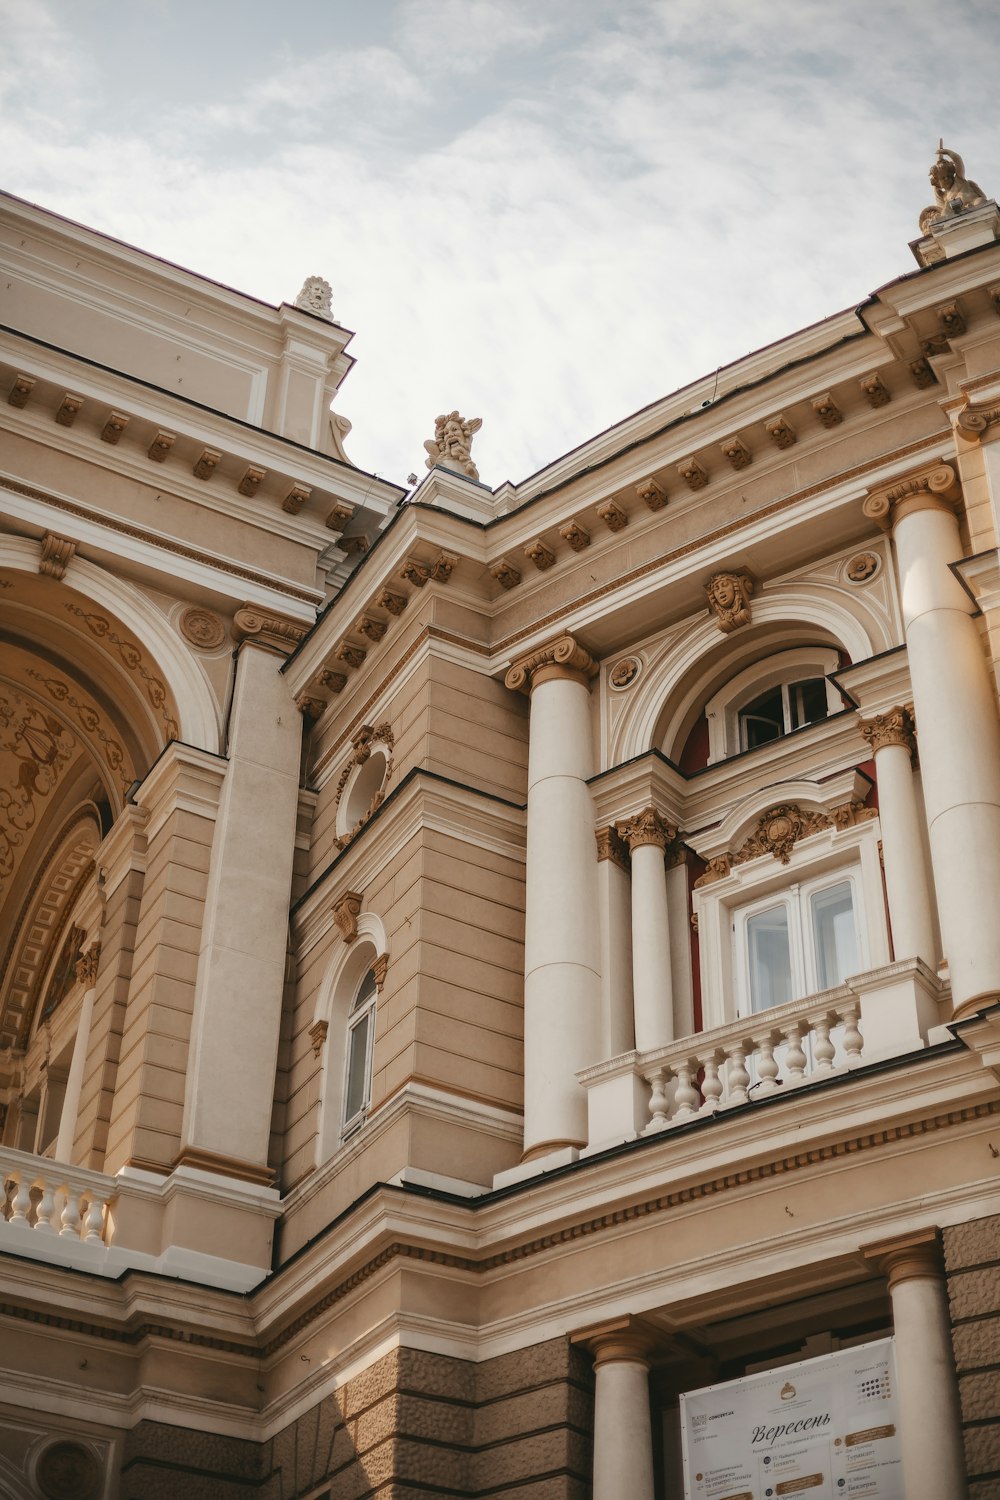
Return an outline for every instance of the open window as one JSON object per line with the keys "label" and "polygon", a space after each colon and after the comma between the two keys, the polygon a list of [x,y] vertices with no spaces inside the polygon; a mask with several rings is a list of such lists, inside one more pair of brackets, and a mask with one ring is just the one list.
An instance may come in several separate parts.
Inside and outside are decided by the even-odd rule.
{"label": "open window", "polygon": [[348,1021],[345,1052],[346,1060],[342,1133],[344,1139],[351,1135],[363,1124],[371,1097],[371,1075],[377,991],[375,975],[368,969],[354,999]]}
{"label": "open window", "polygon": [[811,724],[818,723],[844,708],[840,694],[828,677],[839,668],[839,654],[834,647],[806,646],[783,651],[757,662],[735,676],[706,704],[710,763],[768,744]]}

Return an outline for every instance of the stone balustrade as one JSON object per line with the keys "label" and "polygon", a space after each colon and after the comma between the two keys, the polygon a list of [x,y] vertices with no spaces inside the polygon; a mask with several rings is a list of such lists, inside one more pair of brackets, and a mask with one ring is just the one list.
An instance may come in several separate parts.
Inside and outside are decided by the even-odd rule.
{"label": "stone balustrade", "polygon": [[625,1053],[577,1073],[588,1101],[588,1152],[751,1104],[757,1105],[808,1084],[926,1047],[933,1028],[947,1019],[948,988],[920,959],[909,959],[852,977],[843,985],[649,1050]]}
{"label": "stone balustrade", "polygon": [[114,1179],[98,1173],[9,1148],[0,1149],[0,1180],[3,1190],[0,1206],[0,1232],[54,1235],[92,1245],[109,1244],[109,1206],[118,1193]]}
{"label": "stone balustrade", "polygon": [[770,1095],[857,1065],[862,1061],[864,1042],[859,1026],[862,1005],[847,988],[765,1011],[716,1030],[638,1056],[638,1071],[649,1087],[649,1119],[642,1133],[656,1131],[722,1110],[764,1100]]}

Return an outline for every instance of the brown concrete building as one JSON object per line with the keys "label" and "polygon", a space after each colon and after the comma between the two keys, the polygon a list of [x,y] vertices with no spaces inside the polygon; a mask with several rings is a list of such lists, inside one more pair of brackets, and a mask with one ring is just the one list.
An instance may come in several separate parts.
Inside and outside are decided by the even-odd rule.
{"label": "brown concrete building", "polygon": [[[439,418],[424,480],[409,494],[352,466],[332,404],[352,362],[322,281],[275,309],[9,197],[0,204],[5,309],[0,347],[0,953],[0,1496],[308,1500],[427,1496],[666,1500],[723,1494],[681,1454],[682,1415],[696,1392],[892,1340],[892,1461],[879,1496],[984,1500],[1000,1493],[1000,566],[1000,212],[942,151],[911,270],[866,300],[642,411],[516,486],[484,487],[470,455],[477,422]],[[815,1494],[853,1494],[824,1470]]]}

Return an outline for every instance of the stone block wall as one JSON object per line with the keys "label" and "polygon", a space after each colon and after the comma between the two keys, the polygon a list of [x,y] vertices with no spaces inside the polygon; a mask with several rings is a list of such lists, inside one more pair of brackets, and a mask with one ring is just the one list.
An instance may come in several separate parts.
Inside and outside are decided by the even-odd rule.
{"label": "stone block wall", "polygon": [[1000,1493],[1000,1215],[968,1222],[942,1231],[956,1367],[958,1376],[971,1500],[996,1500]]}
{"label": "stone block wall", "polygon": [[122,1468],[121,1500],[171,1500],[181,1491],[188,1500],[236,1500],[251,1495],[261,1500],[426,1500],[429,1495],[479,1500],[516,1493],[520,1500],[588,1500],[592,1446],[593,1383],[589,1358],[562,1338],[479,1364],[411,1349],[395,1349],[263,1445],[144,1421],[127,1437]]}

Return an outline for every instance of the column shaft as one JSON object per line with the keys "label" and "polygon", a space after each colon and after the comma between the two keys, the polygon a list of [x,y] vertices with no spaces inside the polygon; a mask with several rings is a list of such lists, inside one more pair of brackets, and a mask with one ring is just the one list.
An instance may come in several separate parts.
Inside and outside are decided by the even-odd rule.
{"label": "column shaft", "polygon": [[975,1003],[1000,991],[1000,925],[992,919],[991,895],[1000,885],[1000,730],[979,635],[971,614],[973,606],[947,565],[962,555],[957,520],[947,508],[923,509],[902,513],[894,529],[931,848],[932,864],[945,953],[950,967],[954,1004],[959,1013],[977,1008]]}
{"label": "column shaft", "polygon": [[632,913],[633,981],[636,1047],[640,1052],[663,1046],[673,1040],[673,1000],[664,849],[662,844],[649,843],[635,846],[632,851]]}
{"label": "column shaft", "polygon": [[593,1500],[653,1500],[654,1488],[648,1382],[648,1364],[640,1358],[599,1358],[596,1365]]}
{"label": "column shaft", "polygon": [[894,954],[897,959],[920,958],[931,968],[936,967],[935,929],[910,751],[904,743],[882,745],[875,753],[886,887],[892,932]]}
{"label": "column shaft", "polygon": [[600,935],[593,805],[586,779],[593,773],[589,688],[581,675],[547,676],[532,688],[528,772],[524,1021],[525,1112],[524,1153],[587,1141],[586,1097],[574,1074],[598,1060],[600,1040]]}
{"label": "column shaft", "polygon": [[197,979],[179,1161],[199,1165],[231,1164],[239,1176],[241,1163],[266,1170],[268,1143],[284,979],[294,834],[297,812],[301,719],[280,670],[281,657],[248,641],[240,652],[227,768],[216,821]]}

